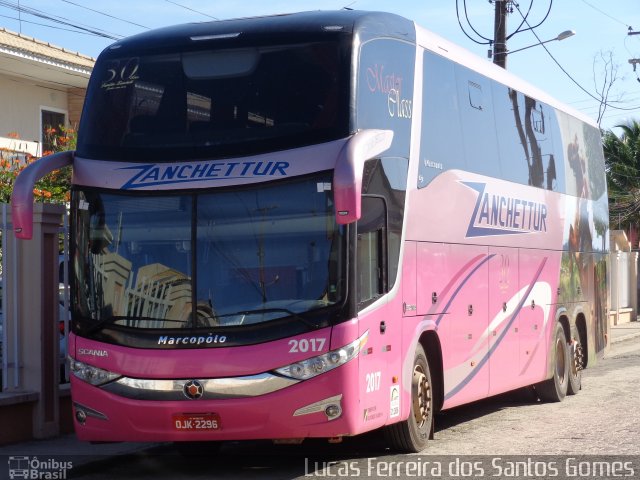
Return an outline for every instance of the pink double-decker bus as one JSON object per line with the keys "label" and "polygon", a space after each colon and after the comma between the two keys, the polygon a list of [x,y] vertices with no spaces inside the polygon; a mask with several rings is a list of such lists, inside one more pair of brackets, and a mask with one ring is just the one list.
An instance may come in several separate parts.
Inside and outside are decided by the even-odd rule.
{"label": "pink double-decker bus", "polygon": [[192,24],[156,30],[119,41],[104,50],[94,66],[79,130],[77,151],[43,158],[20,175],[13,196],[13,220],[18,236],[31,236],[32,181],[53,169],[72,164],[71,273],[72,321],[69,349],[75,427],[79,439],[91,441],[155,441],[200,442],[252,439],[292,442],[315,436],[335,440],[384,427],[391,447],[420,452],[432,436],[435,412],[532,384],[542,400],[558,401],[581,390],[581,370],[596,360],[606,347],[606,253],[608,249],[607,191],[599,130],[594,122],[506,72],[396,15],[340,10]]}

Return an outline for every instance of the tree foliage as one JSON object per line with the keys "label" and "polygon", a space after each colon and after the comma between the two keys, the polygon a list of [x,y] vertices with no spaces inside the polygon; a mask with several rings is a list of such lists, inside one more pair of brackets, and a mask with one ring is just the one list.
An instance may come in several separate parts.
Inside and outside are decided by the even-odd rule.
{"label": "tree foliage", "polygon": [[611,131],[605,132],[603,136],[603,142],[609,197],[610,221],[612,225],[629,224],[640,224],[640,123],[634,120],[625,125],[616,126],[622,130],[620,137]]}
{"label": "tree foliage", "polygon": [[[0,202],[6,203],[10,201],[11,195],[16,178],[23,169],[40,158],[27,154],[16,152],[10,148],[0,149]],[[68,203],[71,180],[71,166],[50,173],[36,183],[33,192],[36,201],[52,203]],[[50,127],[45,130],[47,144],[52,145],[52,150],[43,152],[43,156],[63,151],[75,149],[77,137],[74,129],[60,125],[56,128]],[[19,134],[12,132],[6,135],[19,141]]]}

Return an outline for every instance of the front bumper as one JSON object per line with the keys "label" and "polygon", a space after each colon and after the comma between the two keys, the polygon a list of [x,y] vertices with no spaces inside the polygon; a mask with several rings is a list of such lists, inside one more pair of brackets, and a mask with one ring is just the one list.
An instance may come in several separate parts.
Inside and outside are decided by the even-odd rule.
{"label": "front bumper", "polygon": [[[332,437],[362,433],[362,421],[358,398],[358,382],[351,380],[358,377],[358,359],[353,360],[338,368],[308,380],[295,383],[273,392],[247,397],[190,399],[185,396],[151,400],[124,396],[117,389],[93,386],[76,378],[71,378],[75,428],[79,439],[87,441],[134,441],[138,442],[278,439],[316,437]],[[176,430],[174,419],[176,415],[193,415],[198,414],[216,414],[220,421],[219,428],[214,430]],[[330,419],[324,410],[325,406],[339,404],[340,414]]]}

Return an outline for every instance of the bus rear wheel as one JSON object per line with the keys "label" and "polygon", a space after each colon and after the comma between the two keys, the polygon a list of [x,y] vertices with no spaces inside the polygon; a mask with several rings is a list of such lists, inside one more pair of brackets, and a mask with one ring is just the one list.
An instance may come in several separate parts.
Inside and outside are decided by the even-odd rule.
{"label": "bus rear wheel", "polygon": [[567,393],[570,395],[575,395],[580,391],[582,387],[581,383],[583,366],[583,351],[581,343],[577,340],[574,339],[569,346],[569,356],[570,360],[569,379]]}
{"label": "bus rear wheel", "polygon": [[571,374],[569,348],[562,325],[556,322],[554,337],[554,341],[551,346],[554,352],[553,359],[553,377],[536,385],[536,390],[540,399],[549,402],[559,402],[563,400],[568,391],[569,378]]}
{"label": "bus rear wheel", "polygon": [[431,371],[423,348],[419,343],[416,349],[413,365],[411,401],[411,411],[408,419],[386,427],[385,432],[386,437],[392,448],[405,452],[417,453],[425,449],[433,430],[434,403]]}

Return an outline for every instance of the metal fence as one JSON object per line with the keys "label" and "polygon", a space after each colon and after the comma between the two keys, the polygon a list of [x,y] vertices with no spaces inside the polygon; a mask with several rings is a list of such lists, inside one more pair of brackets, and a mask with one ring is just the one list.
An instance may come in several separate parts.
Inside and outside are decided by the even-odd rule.
{"label": "metal fence", "polygon": [[[2,362],[2,392],[10,387],[19,388],[19,373],[17,369],[14,369],[14,375],[9,379],[9,367],[18,364],[19,360],[19,344],[17,334],[12,335],[10,339],[8,333],[10,324],[12,326],[11,331],[17,333],[17,314],[9,315],[7,313],[8,302],[7,273],[7,267],[8,263],[12,264],[15,270],[17,267],[16,256],[17,252],[8,249],[7,244],[7,236],[11,234],[12,230],[8,222],[8,204],[2,204],[2,223],[0,232],[2,239],[2,269],[0,281],[0,286],[2,290],[2,306],[0,314],[0,355]],[[17,298],[17,291],[13,288],[13,303],[15,309],[19,308]],[[7,353],[9,342],[13,345],[11,357]],[[9,262],[11,255],[13,261]]]}

